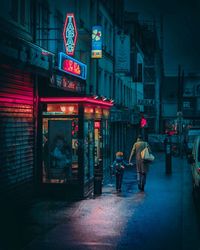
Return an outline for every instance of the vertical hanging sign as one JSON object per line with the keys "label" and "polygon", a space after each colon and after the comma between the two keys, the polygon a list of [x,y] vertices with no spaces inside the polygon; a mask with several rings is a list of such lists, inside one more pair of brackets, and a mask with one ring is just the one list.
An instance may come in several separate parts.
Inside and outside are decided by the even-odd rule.
{"label": "vertical hanging sign", "polygon": [[93,26],[92,29],[92,46],[91,57],[94,58],[102,58],[102,26]]}
{"label": "vertical hanging sign", "polygon": [[63,35],[64,43],[66,50],[66,54],[69,55],[73,56],[74,54],[77,38],[78,33],[77,32],[76,24],[75,20],[74,15],[73,13],[68,13],[66,17],[66,18],[64,26]]}

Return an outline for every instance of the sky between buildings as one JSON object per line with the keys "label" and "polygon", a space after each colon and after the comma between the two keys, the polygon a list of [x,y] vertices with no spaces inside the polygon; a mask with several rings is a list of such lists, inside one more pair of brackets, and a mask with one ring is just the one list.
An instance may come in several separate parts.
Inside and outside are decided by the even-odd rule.
{"label": "sky between buildings", "polygon": [[200,0],[125,0],[125,9],[130,10],[135,12],[139,12],[141,21],[143,19],[147,21],[156,18],[158,25],[161,14],[163,17],[164,41],[163,39],[164,48],[164,67],[166,75],[178,75],[178,64],[180,64],[186,73],[200,73]]}

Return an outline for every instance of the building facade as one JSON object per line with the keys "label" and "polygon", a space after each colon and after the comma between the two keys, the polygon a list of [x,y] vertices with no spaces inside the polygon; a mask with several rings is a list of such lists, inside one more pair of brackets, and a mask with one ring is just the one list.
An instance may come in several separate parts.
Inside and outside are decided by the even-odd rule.
{"label": "building facade", "polygon": [[[109,124],[108,126],[109,109],[112,105],[110,101],[102,99],[96,100],[90,95],[94,88],[96,93],[97,75],[91,70],[97,66],[92,64],[90,53],[91,48],[90,37],[91,24],[96,24],[97,19],[92,20],[98,11],[98,1],[88,1],[89,8],[83,8],[82,1],[76,1],[71,4],[69,1],[58,1],[56,4],[50,1],[3,1],[1,12],[1,28],[2,32],[1,47],[1,138],[7,145],[1,149],[2,164],[1,187],[2,195],[24,194],[25,189],[30,192],[34,190],[52,192],[57,189],[61,192],[67,189],[66,193],[72,193],[78,197],[84,197],[95,191],[95,176],[102,181],[104,177],[105,153],[108,146]],[[74,53],[76,61],[66,56],[63,39],[63,29],[67,12],[76,15],[77,31],[80,35]],[[71,25],[76,25],[70,16]],[[110,91],[105,95],[110,97]],[[57,158],[52,155],[57,153]],[[61,165],[61,161],[66,162]],[[65,184],[59,186],[55,184]]]}
{"label": "building facade", "polygon": [[[2,1],[2,7],[0,11],[1,32],[0,49],[1,60],[0,65],[1,76],[0,74],[1,139],[6,144],[0,149],[2,162],[1,169],[1,195],[11,196],[17,193],[16,197],[36,191],[47,194],[63,194],[67,197],[73,196],[83,198],[93,194],[100,194],[102,186],[110,175],[110,165],[114,158],[116,151],[124,151],[125,157],[129,155],[132,144],[139,132],[140,112],[145,112],[143,102],[137,103],[145,98],[144,86],[145,58],[142,47],[138,44],[134,47],[133,38],[134,34],[125,29],[123,1],[106,1],[101,0],[71,1],[29,0],[25,1],[15,0]],[[102,44],[101,57],[94,59],[91,55],[91,46],[93,27],[101,27],[98,36]]]}
{"label": "building facade", "polygon": [[[143,88],[143,93],[142,98],[137,100],[137,105],[139,106],[141,114],[147,119],[146,133],[157,133],[160,131],[161,109],[161,103],[160,96],[162,95],[160,94],[163,76],[162,44],[162,39],[159,39],[162,32],[158,33],[158,29],[155,22],[150,20],[146,22],[139,21],[139,17],[138,13],[127,12],[125,16],[126,18],[126,27],[131,30],[131,33],[133,37],[133,43],[132,57],[134,62],[133,66],[133,70],[135,78],[135,82],[142,84]],[[162,25],[159,23],[160,27]],[[137,72],[137,74],[134,73]]]}

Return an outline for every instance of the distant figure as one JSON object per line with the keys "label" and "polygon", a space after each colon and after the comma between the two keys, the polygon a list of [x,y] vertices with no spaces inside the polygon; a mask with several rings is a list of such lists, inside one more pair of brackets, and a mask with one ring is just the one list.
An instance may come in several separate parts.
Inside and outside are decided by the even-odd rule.
{"label": "distant figure", "polygon": [[124,160],[123,156],[123,152],[117,152],[116,154],[116,158],[111,167],[112,167],[112,173],[115,174],[116,178],[116,190],[117,192],[121,192],[121,188],[123,179],[124,170],[127,165],[127,164]]}
{"label": "distant figure", "polygon": [[129,159],[129,164],[131,164],[131,160],[133,155],[135,155],[136,159],[137,178],[138,184],[138,188],[142,191],[144,191],[144,189],[146,182],[147,168],[148,164],[144,163],[143,159],[141,157],[141,151],[146,147],[148,147],[150,151],[150,148],[147,142],[143,141],[142,137],[143,136],[139,135],[136,143],[134,143]]}

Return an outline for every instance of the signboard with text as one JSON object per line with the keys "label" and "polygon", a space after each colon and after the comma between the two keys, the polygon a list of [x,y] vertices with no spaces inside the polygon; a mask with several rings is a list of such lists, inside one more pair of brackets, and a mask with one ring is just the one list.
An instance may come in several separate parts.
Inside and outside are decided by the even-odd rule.
{"label": "signboard with text", "polygon": [[102,26],[93,26],[92,29],[92,44],[91,57],[94,58],[102,58]]}
{"label": "signboard with text", "polygon": [[80,78],[85,80],[86,78],[87,70],[87,66],[81,62],[61,52],[59,53],[58,64],[58,68],[59,70],[69,74]]}
{"label": "signboard with text", "polygon": [[63,76],[57,74],[53,74],[50,79],[50,85],[53,87],[60,88],[67,91],[83,93],[85,90],[85,86],[81,81],[69,79],[69,77]]}
{"label": "signboard with text", "polygon": [[140,105],[149,106],[153,106],[155,104],[155,100],[153,99],[138,99],[137,104]]}
{"label": "signboard with text", "polygon": [[68,13],[66,17],[66,18],[63,31],[63,35],[64,43],[66,50],[66,54],[71,56],[75,55],[74,54],[77,38],[77,34],[78,36],[74,14],[72,13]]}

